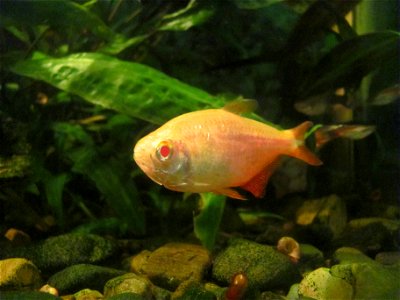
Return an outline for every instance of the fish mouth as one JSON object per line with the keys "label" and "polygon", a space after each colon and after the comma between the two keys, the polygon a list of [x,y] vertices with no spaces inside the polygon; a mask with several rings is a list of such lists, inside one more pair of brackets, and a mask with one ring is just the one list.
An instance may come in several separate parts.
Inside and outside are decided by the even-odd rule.
{"label": "fish mouth", "polygon": [[136,147],[134,151],[133,157],[136,163],[143,172],[154,181],[159,185],[163,185],[162,180],[160,174],[160,169],[156,168],[153,162],[154,160],[152,156],[153,155],[149,155],[147,159],[143,159],[143,155],[140,155],[141,151],[137,151]]}

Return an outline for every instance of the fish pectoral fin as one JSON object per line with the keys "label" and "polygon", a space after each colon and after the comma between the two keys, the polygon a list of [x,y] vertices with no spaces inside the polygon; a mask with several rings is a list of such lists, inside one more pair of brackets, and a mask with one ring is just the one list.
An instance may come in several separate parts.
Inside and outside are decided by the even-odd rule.
{"label": "fish pectoral fin", "polygon": [[224,189],[220,189],[212,192],[223,195],[227,196],[231,198],[242,200],[247,200],[247,198],[239,193],[239,192],[231,188],[222,188]]}
{"label": "fish pectoral fin", "polygon": [[268,166],[255,176],[249,181],[240,187],[241,188],[249,192],[258,198],[262,198],[263,197],[265,193],[265,189],[270,177],[278,167],[280,163],[280,159],[278,158],[277,158],[268,165]]}

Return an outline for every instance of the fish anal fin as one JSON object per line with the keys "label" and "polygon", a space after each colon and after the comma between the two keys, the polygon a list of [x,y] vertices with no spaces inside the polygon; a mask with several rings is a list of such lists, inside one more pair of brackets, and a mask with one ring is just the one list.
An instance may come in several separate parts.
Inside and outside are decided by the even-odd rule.
{"label": "fish anal fin", "polygon": [[237,114],[249,113],[255,111],[258,106],[257,100],[241,98],[241,97],[237,99],[229,102],[223,107],[224,110]]}
{"label": "fish anal fin", "polygon": [[241,188],[249,192],[258,198],[262,198],[264,195],[266,186],[271,176],[278,167],[280,163],[280,159],[278,158],[272,162],[264,169],[249,181],[240,187]]}
{"label": "fish anal fin", "polygon": [[231,198],[242,200],[247,200],[247,198],[239,193],[239,192],[233,189],[229,188],[222,188],[224,189],[220,189],[212,192],[223,195],[227,196]]}

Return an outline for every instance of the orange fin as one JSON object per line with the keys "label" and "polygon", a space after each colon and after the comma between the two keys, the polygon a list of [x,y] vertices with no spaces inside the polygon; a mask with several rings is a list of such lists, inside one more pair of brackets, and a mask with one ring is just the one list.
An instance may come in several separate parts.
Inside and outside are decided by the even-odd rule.
{"label": "orange fin", "polygon": [[265,189],[269,179],[274,172],[278,167],[280,163],[280,159],[278,158],[271,163],[263,170],[255,176],[248,182],[240,187],[241,188],[249,192],[258,198],[262,198],[263,197],[265,193]]}
{"label": "orange fin", "polygon": [[214,193],[223,195],[227,196],[231,198],[242,200],[247,200],[247,198],[239,193],[239,192],[233,189],[229,188],[223,188],[225,189],[220,189],[216,191],[213,191]]}
{"label": "orange fin", "polygon": [[308,129],[313,126],[313,123],[309,121],[305,121],[307,122],[304,122],[298,126],[288,131],[291,131],[296,141],[296,145],[295,150],[288,154],[288,155],[292,156],[301,160],[302,160],[311,165],[317,166],[322,164],[322,161],[313,153],[305,146],[304,141],[305,134]]}

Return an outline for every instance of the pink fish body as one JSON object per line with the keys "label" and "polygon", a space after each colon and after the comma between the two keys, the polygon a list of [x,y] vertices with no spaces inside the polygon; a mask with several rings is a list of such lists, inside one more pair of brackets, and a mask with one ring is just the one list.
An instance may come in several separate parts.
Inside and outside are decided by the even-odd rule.
{"label": "pink fish body", "polygon": [[225,109],[208,109],[184,114],[169,121],[159,128],[138,141],[134,148],[134,159],[141,169],[153,180],[171,190],[196,193],[211,192],[222,194],[239,199],[246,199],[233,187],[241,188],[251,193],[256,197],[262,197],[269,178],[278,165],[278,160],[281,155],[286,155],[298,158],[312,165],[320,165],[322,162],[304,146],[304,134],[313,123],[307,121],[292,130],[279,130],[266,124],[246,118]]}

